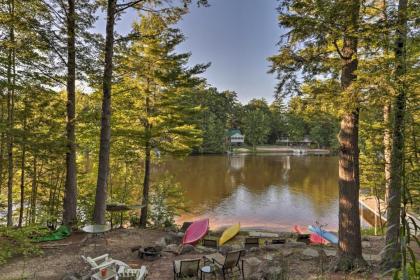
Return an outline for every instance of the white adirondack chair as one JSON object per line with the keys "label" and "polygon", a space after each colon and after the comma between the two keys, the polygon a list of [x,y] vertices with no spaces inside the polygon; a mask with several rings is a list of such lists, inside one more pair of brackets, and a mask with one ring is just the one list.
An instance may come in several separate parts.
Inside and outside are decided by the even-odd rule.
{"label": "white adirondack chair", "polygon": [[109,254],[105,254],[94,258],[82,256],[81,256],[84,261],[88,264],[90,265],[92,271],[96,272],[103,268],[108,268],[112,269],[116,272],[122,268],[129,268],[129,266],[125,263],[121,261],[117,260],[115,260],[109,257]]}
{"label": "white adirondack chair", "polygon": [[143,266],[139,269],[123,268],[121,268],[119,269],[118,274],[118,280],[142,280],[146,279],[148,271],[147,270],[145,266]]}

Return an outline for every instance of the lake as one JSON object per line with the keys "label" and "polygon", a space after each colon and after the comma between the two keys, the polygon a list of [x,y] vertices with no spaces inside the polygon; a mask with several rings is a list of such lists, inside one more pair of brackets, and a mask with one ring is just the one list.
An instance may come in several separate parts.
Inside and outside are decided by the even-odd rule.
{"label": "lake", "polygon": [[338,226],[338,158],[333,156],[290,156],[274,154],[264,154],[262,155],[215,155],[191,156],[184,159],[171,159],[159,166],[158,173],[167,172],[173,175],[175,180],[180,183],[189,202],[189,212],[181,215],[176,221],[180,223],[206,217],[210,218],[210,227],[214,229],[232,224],[239,221],[242,227],[274,229],[279,230],[290,230],[294,224],[305,225],[319,223],[325,225],[327,229],[336,230]]}

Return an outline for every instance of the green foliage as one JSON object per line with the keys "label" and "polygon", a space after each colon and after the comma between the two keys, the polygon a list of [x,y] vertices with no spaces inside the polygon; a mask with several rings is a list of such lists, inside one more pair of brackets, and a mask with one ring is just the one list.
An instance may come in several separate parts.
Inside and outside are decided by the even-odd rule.
{"label": "green foliage", "polygon": [[270,117],[270,112],[267,104],[264,99],[253,99],[245,106],[243,116],[243,128],[245,136],[245,141],[251,145],[252,145],[254,150],[257,145],[265,143],[269,135],[270,131],[270,126],[271,122]]}
{"label": "green foliage", "polygon": [[42,236],[48,233],[49,231],[48,229],[37,226],[29,226],[22,228],[12,228],[0,227],[0,264],[5,263],[9,259],[16,256],[23,256],[25,257],[33,255],[38,255],[42,253],[41,249],[37,245],[32,242],[32,238]]}
{"label": "green foliage", "polygon": [[149,216],[151,224],[155,227],[160,228],[165,228],[174,226],[175,222],[174,218],[178,215],[180,211],[184,211],[187,210],[185,198],[183,191],[179,183],[175,183],[170,175],[166,175],[156,182],[152,184],[150,199],[150,207],[151,211]]}

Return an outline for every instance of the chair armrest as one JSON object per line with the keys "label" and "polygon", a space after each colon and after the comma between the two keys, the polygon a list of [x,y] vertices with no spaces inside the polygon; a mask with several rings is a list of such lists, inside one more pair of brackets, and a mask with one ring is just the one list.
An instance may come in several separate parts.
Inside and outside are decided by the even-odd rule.
{"label": "chair armrest", "polygon": [[92,268],[91,270],[99,270],[103,268],[107,268],[116,264],[115,263],[112,259],[112,261],[108,261],[101,264],[96,267]]}
{"label": "chair armrest", "polygon": [[108,260],[109,256],[109,254],[105,254],[100,256],[99,256],[95,258],[92,258],[92,260],[96,262],[97,261],[99,261],[103,259],[106,261]]}

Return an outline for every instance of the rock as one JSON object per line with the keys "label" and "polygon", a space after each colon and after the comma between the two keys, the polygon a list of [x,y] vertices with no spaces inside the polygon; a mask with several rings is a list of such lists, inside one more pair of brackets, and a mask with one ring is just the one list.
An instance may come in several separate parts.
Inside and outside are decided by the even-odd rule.
{"label": "rock", "polygon": [[77,273],[67,273],[63,276],[62,280],[79,280],[83,278]]}
{"label": "rock", "polygon": [[213,253],[217,252],[217,249],[203,246],[201,245],[197,245],[195,248],[196,251],[200,253]]}
{"label": "rock", "polygon": [[292,251],[294,250],[283,250],[282,252],[282,256],[285,257],[291,256],[294,252]]}
{"label": "rock", "polygon": [[368,241],[362,241],[362,248],[370,248],[371,247],[371,243]]}
{"label": "rock", "polygon": [[179,247],[179,245],[174,244],[170,244],[166,246],[164,250],[164,251],[178,253]]}
{"label": "rock", "polygon": [[232,245],[231,246],[232,251],[242,250],[244,248],[240,245],[236,244]]}
{"label": "rock", "polygon": [[285,246],[285,244],[269,244],[263,247],[263,249],[267,251],[277,251],[283,249]]}
{"label": "rock", "polygon": [[327,257],[335,257],[337,253],[336,250],[324,249],[323,250],[324,252]]}
{"label": "rock", "polygon": [[281,257],[274,256],[273,260],[270,260],[262,262],[259,266],[257,271],[250,274],[249,279],[255,280],[268,279],[266,280],[277,279],[288,279],[287,276],[287,266],[286,262],[283,261]]}
{"label": "rock", "polygon": [[313,258],[315,257],[319,257],[319,254],[317,250],[311,248],[307,248],[301,252],[305,256]]}
{"label": "rock", "polygon": [[180,237],[177,232],[168,232],[168,234],[164,237],[166,245],[167,244],[180,244],[183,236],[183,233]]}
{"label": "rock", "polygon": [[192,253],[190,252],[195,252],[195,247],[191,245],[187,244],[185,246],[184,244],[181,248],[180,254],[182,255],[183,254]]}
{"label": "rock", "polygon": [[163,248],[167,246],[167,245],[165,237],[163,237],[157,241],[153,242],[156,244],[154,245],[161,246]]}
{"label": "rock", "polygon": [[364,259],[367,261],[373,261],[377,262],[381,261],[381,256],[379,255],[366,254],[362,254]]}
{"label": "rock", "polygon": [[261,248],[259,247],[253,247],[249,249],[249,252],[256,253],[260,252],[261,250]]}
{"label": "rock", "polygon": [[[303,248],[307,246],[306,243],[302,242],[288,242],[284,244],[283,243],[284,248]],[[282,244],[277,244],[280,245]]]}
{"label": "rock", "polygon": [[263,262],[259,259],[255,257],[252,257],[245,260],[247,268],[248,268],[248,274],[250,275],[256,273],[258,270],[259,265]]}

